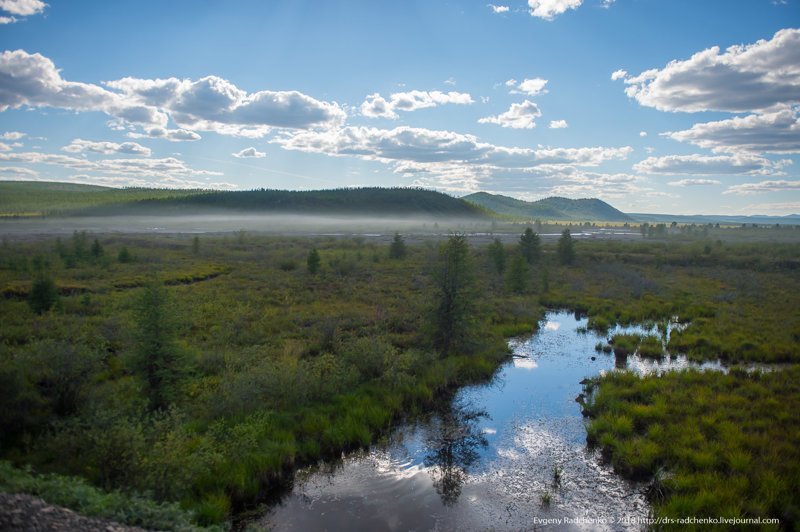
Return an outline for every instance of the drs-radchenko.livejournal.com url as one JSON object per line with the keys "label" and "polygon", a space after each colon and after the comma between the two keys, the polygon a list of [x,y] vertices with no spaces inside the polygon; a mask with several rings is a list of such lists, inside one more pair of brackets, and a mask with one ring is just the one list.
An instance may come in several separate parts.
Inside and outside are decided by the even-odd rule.
{"label": "drs-radchenko.livejournal.com url", "polygon": [[533,517],[533,525],[555,526],[572,525],[626,525],[630,526],[651,525],[729,525],[733,526],[740,525],[773,525],[780,524],[780,519],[774,518],[705,517],[685,517],[681,518],[663,517],[622,516],[614,518],[603,518],[581,517],[571,518],[567,517],[549,518]]}

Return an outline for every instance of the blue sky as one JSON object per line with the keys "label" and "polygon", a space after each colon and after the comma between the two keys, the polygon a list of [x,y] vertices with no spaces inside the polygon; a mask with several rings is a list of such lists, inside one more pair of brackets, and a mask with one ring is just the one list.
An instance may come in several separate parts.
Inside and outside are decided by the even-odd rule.
{"label": "blue sky", "polygon": [[120,186],[311,189],[350,186],[422,186],[461,195],[480,190],[533,200],[548,196],[599,197],[628,212],[787,214],[800,211],[800,0],[534,0],[510,2],[380,1],[82,1],[0,0],[0,179],[63,181]]}

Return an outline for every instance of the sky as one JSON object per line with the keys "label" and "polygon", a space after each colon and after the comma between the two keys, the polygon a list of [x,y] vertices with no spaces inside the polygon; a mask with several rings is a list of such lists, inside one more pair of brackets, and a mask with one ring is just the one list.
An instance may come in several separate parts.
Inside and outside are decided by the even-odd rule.
{"label": "sky", "polygon": [[600,198],[626,212],[686,214],[800,214],[800,0],[519,0],[515,2],[340,0],[144,0],[132,1],[0,0],[0,180],[60,181],[121,187],[136,186],[230,189],[314,189],[369,186],[431,188],[459,197],[479,190],[531,200],[552,196]]}

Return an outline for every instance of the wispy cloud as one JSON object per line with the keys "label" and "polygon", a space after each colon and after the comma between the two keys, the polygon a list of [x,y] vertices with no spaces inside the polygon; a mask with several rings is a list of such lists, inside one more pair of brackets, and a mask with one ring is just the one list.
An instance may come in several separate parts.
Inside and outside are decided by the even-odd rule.
{"label": "wispy cloud", "polygon": [[768,180],[755,183],[748,183],[732,186],[723,192],[723,194],[748,195],[770,192],[793,191],[800,191],[800,180]]}

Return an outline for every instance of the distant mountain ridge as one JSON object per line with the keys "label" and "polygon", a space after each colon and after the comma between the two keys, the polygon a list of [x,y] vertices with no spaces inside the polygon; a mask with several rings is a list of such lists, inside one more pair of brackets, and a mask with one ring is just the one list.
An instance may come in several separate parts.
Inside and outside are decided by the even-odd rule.
{"label": "distant mountain ridge", "polygon": [[462,197],[462,199],[500,214],[517,217],[533,219],[567,221],[590,221],[627,222],[634,221],[631,217],[599,199],[571,199],[560,197],[551,197],[532,202],[525,201],[506,196],[490,194],[485,192],[479,192]]}

